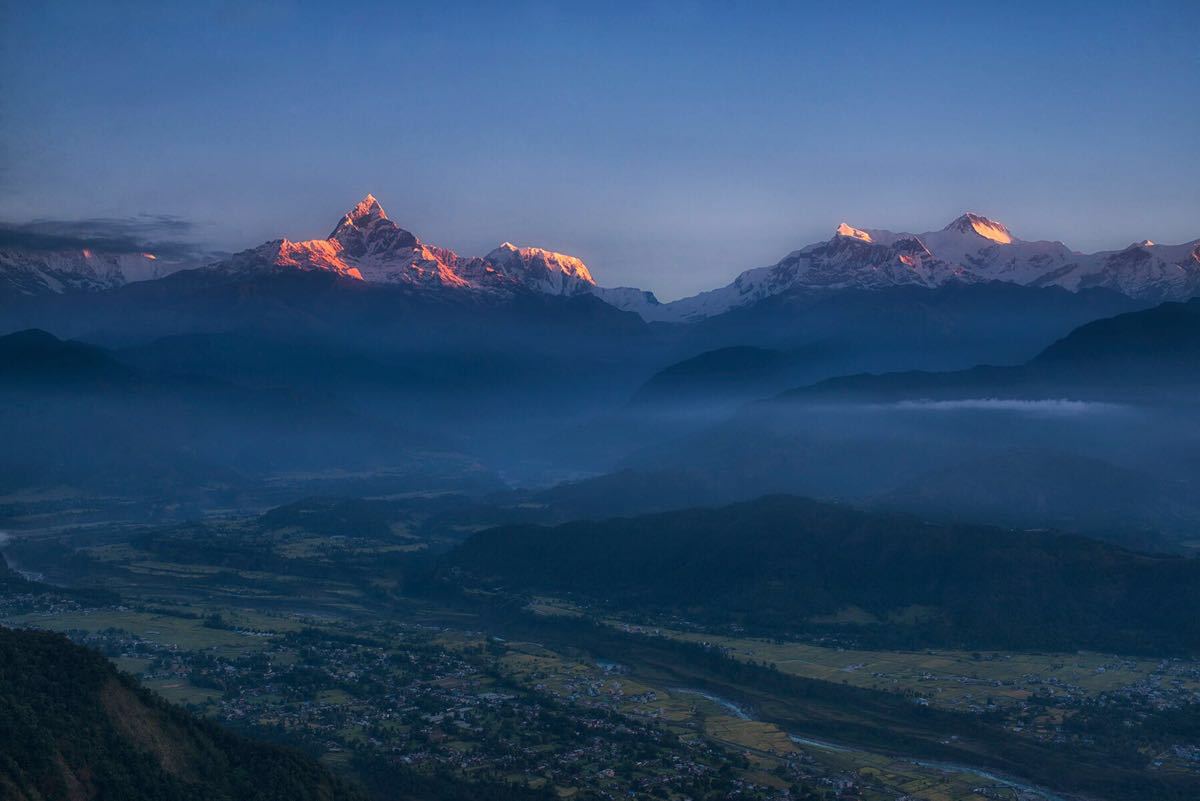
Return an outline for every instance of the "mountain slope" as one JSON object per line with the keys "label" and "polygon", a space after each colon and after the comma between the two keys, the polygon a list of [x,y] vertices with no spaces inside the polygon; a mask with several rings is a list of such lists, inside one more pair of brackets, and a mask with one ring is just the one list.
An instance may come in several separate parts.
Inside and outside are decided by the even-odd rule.
{"label": "mountain slope", "polygon": [[284,801],[356,801],[365,797],[304,755],[273,746],[252,742],[192,716],[140,687],[131,677],[119,673],[99,654],[74,645],[60,635],[0,628],[0,796],[17,801],[66,798],[75,801]]}
{"label": "mountain slope", "polygon": [[980,366],[960,371],[940,372],[911,371],[902,373],[860,374],[830,379],[782,394],[780,400],[802,400],[819,398],[890,400],[904,399],[1019,398],[1060,398],[1068,395],[1075,398],[1140,399],[1162,402],[1171,399],[1186,400],[1194,398],[1193,391],[1200,383],[1200,298],[1184,303],[1169,302],[1146,310],[1126,313],[1082,325],[1021,366],[1001,367]]}
{"label": "mountain slope", "polygon": [[1057,287],[1035,288],[1002,282],[968,284],[955,283],[933,288],[906,286],[875,290],[855,289],[829,293],[789,292],[688,325],[679,334],[677,352],[687,358],[733,345],[757,347],[802,355],[792,369],[781,371],[775,391],[841,374],[902,369],[948,370],[980,363],[1019,363],[1028,360],[1053,341],[1082,324],[1140,307],[1135,301],[1112,291],[1094,290],[1072,293]]}
{"label": "mountain slope", "polygon": [[736,399],[751,395],[773,385],[792,362],[799,357],[782,351],[746,346],[731,346],[706,352],[663,368],[639,388],[633,399],[634,404],[677,403],[717,403],[732,397]]}
{"label": "mountain slope", "polygon": [[1185,303],[1165,303],[1153,308],[1094,321],[1082,326],[1047,348],[1033,360],[1032,364],[1049,368],[1067,366],[1103,368],[1110,371],[1135,369],[1171,372],[1178,375],[1200,377],[1200,297]]}
{"label": "mountain slope", "polygon": [[[688,325],[679,337],[678,353],[693,354],[658,371],[637,393],[637,399],[710,405],[763,398],[832,376],[903,369],[949,370],[983,362],[1006,364],[1028,361],[1049,343],[1087,322],[1137,308],[1136,302],[1110,290],[1090,290],[1072,293],[1057,287],[1036,288],[996,281],[972,284],[955,283],[938,287],[904,286],[874,290],[854,289],[830,293],[789,292]],[[762,350],[777,354],[768,359]]]}
{"label": "mountain slope", "polygon": [[97,252],[89,249],[44,251],[23,249],[18,247],[0,247],[0,298],[6,295],[34,295],[52,293],[90,292],[113,288],[137,281],[151,280],[165,276],[178,269],[182,265],[161,263],[153,253],[115,253]]}
{"label": "mountain slope", "polygon": [[1200,649],[1200,622],[1191,612],[1200,597],[1200,561],[1138,554],[1092,540],[984,527],[934,524],[900,516],[874,514],[780,495],[718,509],[690,510],[623,519],[572,523],[556,527],[514,526],[479,532],[449,556],[451,565],[474,574],[485,585],[531,592],[561,593],[622,609],[670,614],[712,623],[735,623],[760,632],[830,632],[842,629],[831,617],[855,608],[874,621],[857,630],[861,636],[978,647]]}

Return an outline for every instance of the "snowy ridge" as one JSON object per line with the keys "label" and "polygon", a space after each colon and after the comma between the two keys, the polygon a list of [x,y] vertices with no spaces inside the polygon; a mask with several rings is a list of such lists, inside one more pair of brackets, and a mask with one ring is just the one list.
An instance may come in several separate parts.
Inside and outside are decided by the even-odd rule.
{"label": "snowy ridge", "polygon": [[231,275],[256,270],[303,270],[331,272],[345,278],[371,283],[466,290],[502,295],[524,290],[556,295],[586,294],[597,287],[585,264],[576,257],[537,248],[521,248],[505,242],[483,258],[460,256],[450,249],[428,245],[390,219],[376,198],[369,194],[341,219],[327,239],[298,242],[278,240],[238,254],[206,269]]}
{"label": "snowy ridge", "polygon": [[596,284],[585,264],[578,258],[537,248],[519,248],[506,241],[483,258],[484,272],[477,280],[484,282],[491,276],[517,281],[538,291],[556,295],[570,295],[590,291]]}
{"label": "snowy ridge", "polygon": [[97,291],[118,287],[128,283],[159,278],[181,268],[182,265],[161,262],[153,253],[98,253],[86,248],[77,250],[51,251],[0,250],[0,288],[19,294],[28,295],[55,293]]}
{"label": "snowy ridge", "polygon": [[1025,241],[1014,236],[1006,226],[979,214],[965,213],[940,230],[917,234],[876,229],[861,229],[842,222],[831,239],[795,251],[773,266],[744,271],[730,285],[679,300],[639,310],[647,320],[696,321],[785,292],[848,289],[880,289],[894,286],[915,285],[931,288],[955,281],[967,283],[1002,281],[1036,287],[1057,286],[1073,291],[1097,287],[1111,289],[1135,298],[1153,301],[1186,299],[1200,294],[1200,240],[1173,246],[1156,245],[1148,240],[1136,243],[1123,250],[1091,254],[1077,253],[1058,241]]}
{"label": "snowy ridge", "polygon": [[[743,271],[729,285],[669,303],[660,303],[651,292],[631,287],[600,288],[586,265],[576,257],[534,247],[521,247],[505,242],[483,257],[463,257],[449,249],[427,244],[391,220],[375,197],[369,194],[342,217],[327,238],[302,241],[275,239],[193,272],[220,280],[257,272],[319,271],[366,283],[452,290],[501,297],[525,291],[560,296],[592,295],[619,309],[634,312],[649,321],[687,322],[706,318],[786,292],[824,292],[851,289],[876,290],[899,286],[939,287],[952,282],[971,283],[1001,281],[1036,287],[1057,286],[1072,291],[1103,287],[1146,301],[1178,300],[1200,295],[1200,240],[1178,245],[1159,245],[1144,239],[1122,250],[1088,254],[1075,252],[1059,241],[1026,241],[1015,236],[1004,224],[969,211],[940,229],[917,234],[839,224],[830,239],[795,250],[773,265]],[[0,289],[27,295],[97,291],[161,277],[183,266],[163,263],[149,253],[98,254],[86,249],[58,252],[0,250]]]}

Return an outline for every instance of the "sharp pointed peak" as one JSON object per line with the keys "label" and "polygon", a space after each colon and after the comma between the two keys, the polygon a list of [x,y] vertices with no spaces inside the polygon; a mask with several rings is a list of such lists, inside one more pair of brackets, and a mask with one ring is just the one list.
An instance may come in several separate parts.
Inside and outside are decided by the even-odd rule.
{"label": "sharp pointed peak", "polygon": [[382,206],[373,194],[368,193],[360,202],[345,215],[345,219],[356,223],[362,220],[370,218],[387,219],[387,215]]}
{"label": "sharp pointed peak", "polygon": [[411,239],[410,245],[417,241],[415,236],[401,228],[389,219],[381,204],[372,194],[367,194],[364,198],[342,217],[328,238],[345,241],[362,237],[372,237],[393,232],[401,232],[406,239]]}

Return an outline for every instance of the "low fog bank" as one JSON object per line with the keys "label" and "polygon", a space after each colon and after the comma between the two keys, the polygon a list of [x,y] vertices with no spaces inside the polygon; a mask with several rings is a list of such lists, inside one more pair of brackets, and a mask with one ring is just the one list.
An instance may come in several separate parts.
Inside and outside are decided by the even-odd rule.
{"label": "low fog bank", "polygon": [[[395,293],[368,297],[304,280],[282,309],[256,302],[228,307],[224,293],[190,309],[189,326],[210,310],[239,330],[189,331],[154,337],[139,294],[91,322],[116,325],[123,310],[141,309],[124,327],[141,337],[101,336],[108,348],[30,330],[0,339],[0,492],[16,515],[55,505],[153,506],[157,510],[257,509],[317,494],[373,496],[453,492],[475,500],[505,492],[555,495],[561,508],[617,515],[786,493],[1020,527],[1057,527],[1111,537],[1178,544],[1196,540],[1200,491],[1200,426],[1195,400],[1200,384],[1200,303],[1168,304],[1086,324],[1046,347],[1005,337],[1029,321],[1007,301],[1041,301],[1039,336],[1051,336],[1110,300],[998,289],[846,296],[826,307],[807,298],[689,327],[653,327],[603,304],[539,301],[511,308],[429,307]],[[1034,353],[1025,363],[954,369],[982,358]],[[273,310],[261,326],[247,326],[252,314]],[[864,366],[905,372],[847,374]]]}
{"label": "low fog bank", "polygon": [[888,405],[880,405],[878,409],[885,410],[889,408],[918,411],[947,411],[1013,412],[1033,416],[1068,416],[1094,414],[1110,414],[1133,411],[1132,407],[1123,404],[1081,400],[1061,399],[966,398],[959,400],[921,400],[901,401]]}

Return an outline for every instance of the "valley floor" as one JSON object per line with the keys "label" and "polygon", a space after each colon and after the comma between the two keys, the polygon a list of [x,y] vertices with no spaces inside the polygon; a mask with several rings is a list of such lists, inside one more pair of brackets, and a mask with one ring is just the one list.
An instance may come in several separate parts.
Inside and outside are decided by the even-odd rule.
{"label": "valley floor", "polygon": [[154,524],[96,520],[91,525],[42,526],[30,517],[5,546],[6,556],[25,576],[51,583],[12,585],[0,595],[0,625],[55,630],[99,651],[165,698],[256,737],[296,745],[386,797],[432,797],[413,781],[467,782],[500,798],[833,799],[954,801],[958,799],[1183,799],[1200,789],[1200,740],[1191,733],[1200,698],[1200,661],[1098,653],[865,649],[834,642],[767,640],[674,619],[642,620],[560,598],[471,589],[405,587],[413,559],[467,537],[475,526],[431,525],[430,505],[400,505],[382,525],[373,502],[284,506],[260,516],[213,515],[203,522]]}

